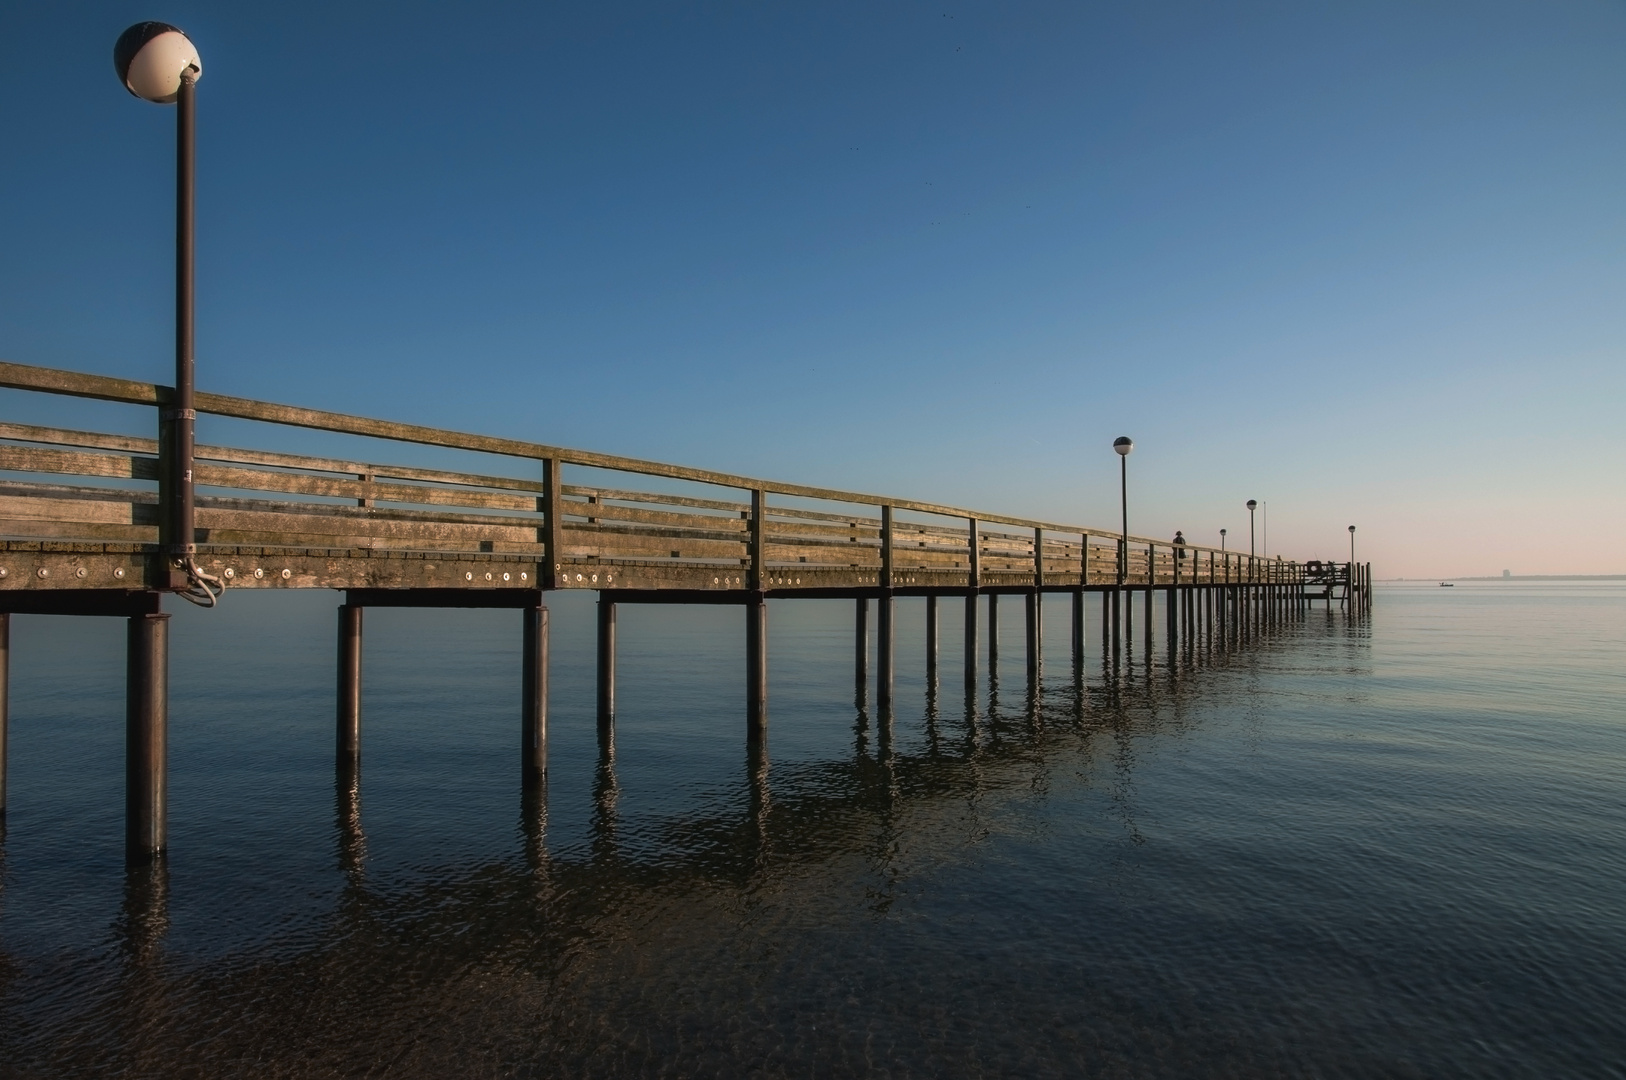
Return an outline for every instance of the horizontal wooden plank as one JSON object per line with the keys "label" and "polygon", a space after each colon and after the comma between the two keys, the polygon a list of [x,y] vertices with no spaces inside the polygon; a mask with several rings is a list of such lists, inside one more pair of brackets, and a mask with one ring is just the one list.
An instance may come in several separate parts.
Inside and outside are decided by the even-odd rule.
{"label": "horizontal wooden plank", "polygon": [[196,483],[201,486],[313,495],[353,499],[369,498],[376,501],[414,505],[440,505],[537,513],[537,497],[439,486],[394,484],[242,467],[200,464],[195,469]]}
{"label": "horizontal wooden plank", "polygon": [[148,455],[157,455],[157,440],[14,423],[0,422],[0,438],[24,441],[94,449],[111,450]]}
{"label": "horizontal wooden plank", "polygon": [[[762,490],[771,494],[821,499],[852,505],[891,506],[894,510],[950,518],[976,517],[980,525],[998,525],[1086,535],[1106,535],[1102,530],[976,511],[930,502],[758,479],[735,474],[577,450],[526,441],[471,434],[201,392],[195,397],[198,410],[211,414],[355,435],[523,458],[551,458],[567,464],[683,480],[742,490]],[[145,405],[165,404],[172,396],[168,387],[0,361],[0,386]],[[1150,537],[1130,537],[1131,544],[1163,543]],[[803,511],[786,509],[788,515],[799,515]],[[1213,550],[1191,545],[1192,550]],[[255,463],[274,464],[268,459]]]}
{"label": "horizontal wooden plank", "polygon": [[595,518],[601,521],[631,522],[665,526],[671,528],[700,528],[715,532],[744,532],[749,524],[745,520],[720,514],[682,514],[671,511],[654,510],[603,503],[589,503],[576,499],[564,499],[561,510],[567,521],[573,518]]}
{"label": "horizontal wooden plank", "polygon": [[157,479],[157,463],[155,459],[110,454],[16,446],[0,443],[0,470],[94,477],[146,479]]}
{"label": "horizontal wooden plank", "polygon": [[[93,522],[113,524],[135,524],[134,507],[128,502],[74,500],[46,497],[21,496],[0,494],[0,529],[10,534],[14,523],[22,521],[72,523]],[[29,535],[40,535],[34,531]]]}
{"label": "horizontal wooden plank", "polygon": [[748,513],[751,505],[747,502],[718,500],[575,485],[562,485],[562,491],[565,496],[596,497],[600,499],[651,505],[670,505],[744,513]]}
{"label": "horizontal wooden plank", "polygon": [[667,529],[654,526],[647,526],[578,522],[567,518],[562,523],[562,528],[585,535],[601,536],[601,543],[612,545],[620,542],[641,543],[647,540],[668,540],[678,542],[709,540],[730,543],[744,543],[746,538],[741,534],[724,531],[713,531],[694,529]]}

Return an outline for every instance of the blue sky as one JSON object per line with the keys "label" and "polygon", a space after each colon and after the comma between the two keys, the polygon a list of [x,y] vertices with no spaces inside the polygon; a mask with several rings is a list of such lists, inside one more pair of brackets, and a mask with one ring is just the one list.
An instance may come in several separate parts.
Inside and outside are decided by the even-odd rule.
{"label": "blue sky", "polygon": [[[280,5],[17,3],[8,12],[0,78],[0,358],[167,382],[171,361],[172,110],[130,99],[111,73],[111,44],[129,22],[156,17],[184,27],[200,48],[198,382],[205,389],[769,476],[1108,526],[1117,519],[1115,435],[1133,435],[1131,528],[1212,543],[1221,525],[1245,535],[1247,497],[1269,502],[1271,547],[1294,557],[1342,553],[1351,521],[1381,575],[1626,571],[1626,301],[1626,5],[1556,0],[1522,4],[1134,4]],[[0,404],[9,419],[38,405],[11,393]]]}

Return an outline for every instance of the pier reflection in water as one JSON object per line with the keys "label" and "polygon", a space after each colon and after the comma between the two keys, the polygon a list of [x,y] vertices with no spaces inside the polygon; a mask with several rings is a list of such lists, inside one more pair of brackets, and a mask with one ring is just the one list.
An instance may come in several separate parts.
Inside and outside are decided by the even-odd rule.
{"label": "pier reflection in water", "polygon": [[[990,664],[973,698],[948,679],[900,665],[896,714],[881,719],[850,686],[850,604],[829,621],[779,627],[769,740],[741,745],[736,686],[714,676],[703,639],[665,613],[625,620],[617,724],[603,738],[593,725],[591,653],[561,659],[549,787],[504,786],[509,711],[494,703],[489,774],[464,786],[429,784],[442,768],[479,771],[481,758],[424,765],[426,748],[486,737],[478,723],[411,725],[412,706],[443,718],[461,714],[420,692],[458,664],[425,659],[404,630],[394,665],[385,646],[370,687],[409,683],[370,709],[369,759],[325,791],[281,773],[259,804],[285,831],[258,832],[219,812],[253,792],[203,785],[185,759],[246,733],[243,722],[218,719],[226,701],[253,715],[245,690],[197,711],[177,742],[178,806],[207,805],[170,862],[130,872],[118,910],[99,922],[53,923],[42,913],[50,886],[96,881],[44,865],[45,852],[11,850],[0,911],[0,1057],[25,1076],[69,1073],[341,1075],[1279,1075],[1474,1074],[1494,1057],[1512,1072],[1583,1071],[1612,1037],[1586,1005],[1626,988],[1597,958],[1619,943],[1620,927],[1552,916],[1568,930],[1510,950],[1491,931],[1509,912],[1560,903],[1564,891],[1596,909],[1597,887],[1480,880],[1487,852],[1526,844],[1535,797],[1504,793],[1497,821],[1460,844],[1435,823],[1450,807],[1483,799],[1483,762],[1415,761],[1451,737],[1447,723],[1375,681],[1371,625],[1319,612],[1261,635],[1250,649],[1211,639],[1170,662],[1126,644],[1082,673],[1051,655],[1042,687]],[[1542,825],[1550,858],[1590,848],[1597,836],[1556,836]],[[1578,705],[1566,722],[1579,753],[1598,753]],[[248,931],[230,913],[255,905],[274,914]],[[1602,781],[1571,760],[1578,798]],[[1593,860],[1589,872],[1621,884],[1619,861]],[[23,792],[24,813],[49,801]]]}

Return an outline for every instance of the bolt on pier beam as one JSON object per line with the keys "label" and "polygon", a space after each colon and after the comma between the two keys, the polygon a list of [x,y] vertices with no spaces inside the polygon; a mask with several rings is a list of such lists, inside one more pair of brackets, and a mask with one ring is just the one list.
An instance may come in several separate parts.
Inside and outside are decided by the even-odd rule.
{"label": "bolt on pier beam", "polygon": [[127,657],[126,782],[126,860],[132,865],[146,864],[162,854],[167,844],[167,725],[168,613],[134,615],[128,618]]}

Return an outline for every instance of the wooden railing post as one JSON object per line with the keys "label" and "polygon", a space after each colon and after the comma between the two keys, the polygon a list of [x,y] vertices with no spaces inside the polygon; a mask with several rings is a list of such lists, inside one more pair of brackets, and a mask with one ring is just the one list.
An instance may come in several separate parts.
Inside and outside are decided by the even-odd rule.
{"label": "wooden railing post", "polygon": [[555,457],[541,459],[543,471],[543,494],[538,504],[545,518],[538,537],[543,547],[543,557],[539,565],[538,582],[543,590],[557,589],[563,570],[562,531],[562,490],[560,460]]}

